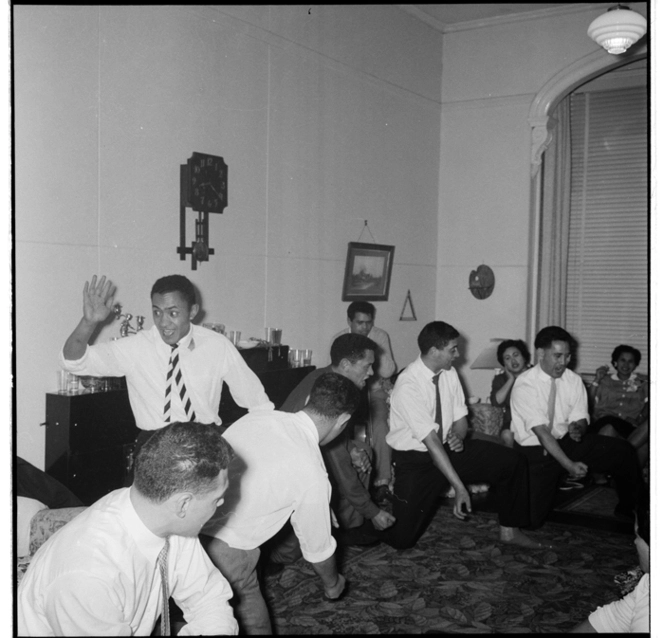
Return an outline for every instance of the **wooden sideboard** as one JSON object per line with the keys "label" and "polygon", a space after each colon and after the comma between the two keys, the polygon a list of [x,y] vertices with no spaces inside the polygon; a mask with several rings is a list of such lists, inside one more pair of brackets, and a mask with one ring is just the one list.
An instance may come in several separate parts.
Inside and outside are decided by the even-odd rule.
{"label": "wooden sideboard", "polygon": [[[123,486],[127,479],[134,442],[139,431],[136,426],[126,389],[73,395],[46,393],[46,412],[45,471],[65,485],[88,506],[109,492]],[[243,357],[260,379],[268,396],[278,409],[289,394],[314,367],[287,368],[287,347],[284,361],[281,349],[274,348],[269,361],[256,349],[244,351],[251,354]],[[223,425],[227,426],[248,412],[235,403],[226,384],[224,383],[219,410]]]}

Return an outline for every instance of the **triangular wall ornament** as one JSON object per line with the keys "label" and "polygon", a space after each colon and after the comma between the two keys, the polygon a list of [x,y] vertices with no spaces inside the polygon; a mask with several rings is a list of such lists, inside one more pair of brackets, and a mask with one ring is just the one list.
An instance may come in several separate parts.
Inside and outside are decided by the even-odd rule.
{"label": "triangular wall ornament", "polygon": [[[403,305],[402,312],[400,317],[400,321],[415,321],[417,320],[412,301],[410,290],[408,290],[406,298]],[[407,307],[410,309],[408,314]]]}

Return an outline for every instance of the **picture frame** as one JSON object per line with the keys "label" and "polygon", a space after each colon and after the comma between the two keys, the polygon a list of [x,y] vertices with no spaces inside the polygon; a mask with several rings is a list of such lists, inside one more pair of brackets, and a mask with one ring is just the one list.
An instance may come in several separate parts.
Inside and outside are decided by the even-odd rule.
{"label": "picture frame", "polygon": [[353,242],[349,242],[348,247],[342,294],[342,301],[384,301],[388,299],[395,246]]}

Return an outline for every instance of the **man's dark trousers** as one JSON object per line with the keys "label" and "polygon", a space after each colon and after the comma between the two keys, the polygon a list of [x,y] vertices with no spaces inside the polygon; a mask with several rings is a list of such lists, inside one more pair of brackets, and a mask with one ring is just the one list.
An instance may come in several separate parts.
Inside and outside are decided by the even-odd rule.
{"label": "man's dark trousers", "polygon": [[[586,432],[580,442],[575,442],[568,434],[558,440],[561,449],[571,460],[586,463],[589,473],[608,473],[615,479],[619,498],[618,511],[629,516],[635,506],[637,497],[644,486],[635,448],[625,440]],[[557,489],[567,473],[561,465],[541,446],[520,446],[516,446],[528,459],[530,479],[531,501],[531,529],[537,529],[543,525],[548,514],[553,507]]]}
{"label": "man's dark trousers", "polygon": [[[465,485],[476,483],[489,483],[496,492],[499,522],[504,527],[526,527],[530,522],[529,505],[528,465],[525,457],[516,450],[490,441],[465,439],[463,452],[452,452],[448,445],[443,445],[453,467]],[[449,488],[449,482],[436,466],[428,452],[393,450],[393,461],[395,468],[395,482],[393,499],[393,511],[396,521],[393,526],[381,534],[381,540],[398,549],[411,548],[424,532],[434,514],[442,492]]]}

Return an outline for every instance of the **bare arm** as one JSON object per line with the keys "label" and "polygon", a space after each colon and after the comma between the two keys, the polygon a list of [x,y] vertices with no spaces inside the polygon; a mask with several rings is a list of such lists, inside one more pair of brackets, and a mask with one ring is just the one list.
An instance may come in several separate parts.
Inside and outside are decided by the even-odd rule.
{"label": "bare arm", "polygon": [[532,427],[532,430],[536,435],[541,445],[546,449],[549,454],[554,457],[559,464],[575,478],[581,478],[585,476],[588,470],[587,465],[581,462],[574,462],[566,455],[555,438],[551,434],[546,424]]}
{"label": "bare arm", "polygon": [[96,275],[92,277],[91,283],[85,282],[83,293],[83,316],[79,323],[65,343],[63,350],[64,358],[68,360],[76,360],[81,358],[85,353],[88,342],[98,324],[106,319],[112,311],[116,287],[103,276],[97,284]]}
{"label": "bare arm", "polygon": [[495,396],[495,401],[500,407],[504,404],[509,393],[514,384],[516,377],[510,371],[504,370],[507,377],[507,381],[500,389],[496,391]]}
{"label": "bare arm", "polygon": [[334,554],[325,560],[317,563],[310,563],[317,574],[323,582],[325,596],[330,599],[336,599],[342,594],[346,583],[345,578],[337,571],[335,556]]}
{"label": "bare arm", "polygon": [[588,393],[591,403],[595,404],[596,396],[599,384],[607,374],[610,368],[606,365],[598,367],[595,374],[595,378],[591,384],[588,389]]}
{"label": "bare arm", "polygon": [[[423,440],[424,443],[436,467],[449,481],[455,491],[455,501],[453,511],[454,516],[462,520],[466,518],[467,514],[472,510],[470,497],[463,483],[456,472],[450,461],[441,441],[436,432],[432,430]],[[462,511],[465,504],[466,512]]]}

